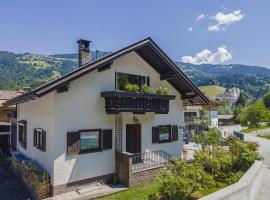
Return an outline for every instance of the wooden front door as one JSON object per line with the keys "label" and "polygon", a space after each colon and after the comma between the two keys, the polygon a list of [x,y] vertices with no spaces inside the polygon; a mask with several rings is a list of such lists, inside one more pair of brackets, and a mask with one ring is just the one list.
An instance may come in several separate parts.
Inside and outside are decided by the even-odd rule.
{"label": "wooden front door", "polygon": [[127,125],[126,126],[126,151],[130,153],[141,153],[141,125],[139,124],[129,124]]}

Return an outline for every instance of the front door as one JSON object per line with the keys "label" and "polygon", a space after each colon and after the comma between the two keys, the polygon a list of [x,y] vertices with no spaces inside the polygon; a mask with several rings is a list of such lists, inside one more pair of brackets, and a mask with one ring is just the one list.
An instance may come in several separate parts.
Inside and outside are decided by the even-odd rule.
{"label": "front door", "polygon": [[139,124],[129,124],[127,125],[126,126],[126,152],[133,153],[141,153],[141,125]]}

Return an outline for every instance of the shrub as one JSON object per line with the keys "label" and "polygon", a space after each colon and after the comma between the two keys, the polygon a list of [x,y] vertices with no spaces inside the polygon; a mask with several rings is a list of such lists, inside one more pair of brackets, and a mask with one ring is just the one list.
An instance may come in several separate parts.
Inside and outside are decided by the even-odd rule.
{"label": "shrub", "polygon": [[223,140],[221,136],[221,134],[219,130],[215,128],[211,129],[210,128],[208,132],[204,132],[196,135],[195,138],[196,143],[197,143],[201,144],[203,149],[207,146],[212,145],[212,146],[221,145]]}
{"label": "shrub", "polygon": [[126,91],[133,92],[139,92],[140,88],[138,85],[129,83],[125,85],[125,87]]}
{"label": "shrub", "polygon": [[166,95],[170,94],[170,90],[168,88],[162,87],[158,87],[155,89],[156,93],[157,94],[161,94]]}
{"label": "shrub", "polygon": [[211,146],[213,147],[208,147],[205,149],[201,151],[196,152],[194,156],[195,160],[195,162],[203,166],[204,170],[211,175],[212,175],[215,180],[215,181],[220,182],[228,183],[226,179],[234,174],[229,174],[232,172],[233,166],[233,157],[229,150],[227,150],[220,146]]}
{"label": "shrub", "polygon": [[168,171],[163,171],[160,175],[157,180],[158,186],[158,193],[156,194],[150,195],[150,199],[155,200],[165,200],[169,199],[180,200],[186,200],[190,199],[192,194],[196,191],[210,188],[215,186],[215,182],[211,176],[204,171],[202,166],[195,163],[187,163],[186,161],[178,160],[173,160],[168,166]]}
{"label": "shrub", "polygon": [[258,145],[256,143],[252,142],[234,141],[236,142],[231,143],[229,148],[230,148],[231,153],[233,154],[234,162],[234,166],[235,170],[239,171],[244,171],[248,170],[255,161],[256,160],[260,160],[261,158],[256,150],[258,149]]}

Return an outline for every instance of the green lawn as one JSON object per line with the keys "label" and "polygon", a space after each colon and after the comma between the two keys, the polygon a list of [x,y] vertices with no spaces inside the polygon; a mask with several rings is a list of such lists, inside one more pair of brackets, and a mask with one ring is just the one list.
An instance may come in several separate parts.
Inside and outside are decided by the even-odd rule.
{"label": "green lawn", "polygon": [[267,129],[270,128],[270,126],[263,126],[259,127],[253,128],[248,128],[240,131],[243,133],[248,133],[253,132],[259,130]]}
{"label": "green lawn", "polygon": [[256,136],[268,139],[270,139],[270,133],[269,134],[261,135],[259,134]]}
{"label": "green lawn", "polygon": [[217,96],[219,94],[221,94],[225,92],[226,88],[216,85],[210,85],[206,86],[202,86],[198,88],[208,97],[213,98]]}
{"label": "green lawn", "polygon": [[148,184],[141,186],[136,187],[114,194],[101,198],[98,199],[100,200],[147,200],[149,195],[155,193],[157,190],[157,185],[152,183],[153,184]]}
{"label": "green lawn", "polygon": [[[147,200],[149,199],[148,196],[158,191],[157,185],[153,183],[151,184],[147,184],[145,185],[132,188],[130,188],[127,190],[120,192],[107,196],[100,198],[97,199],[100,200]],[[215,188],[211,188],[211,189],[198,192],[195,192],[194,195],[192,195],[194,199],[198,199],[224,188],[225,187],[228,185],[222,184],[220,186]]]}

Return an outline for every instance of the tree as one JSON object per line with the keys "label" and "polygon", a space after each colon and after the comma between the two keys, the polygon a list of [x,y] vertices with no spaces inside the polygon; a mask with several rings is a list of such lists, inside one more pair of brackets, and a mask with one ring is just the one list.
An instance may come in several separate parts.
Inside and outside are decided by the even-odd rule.
{"label": "tree", "polygon": [[263,101],[266,107],[266,108],[270,109],[270,92],[268,93],[264,96]]}
{"label": "tree", "polygon": [[254,127],[258,127],[260,122],[267,122],[269,119],[269,111],[267,111],[267,110],[263,102],[263,101],[260,100],[246,107],[240,115],[240,121],[241,125],[247,126],[251,128]]}
{"label": "tree", "polygon": [[245,92],[241,91],[240,94],[240,95],[236,103],[237,106],[245,106],[247,101],[249,97]]}

